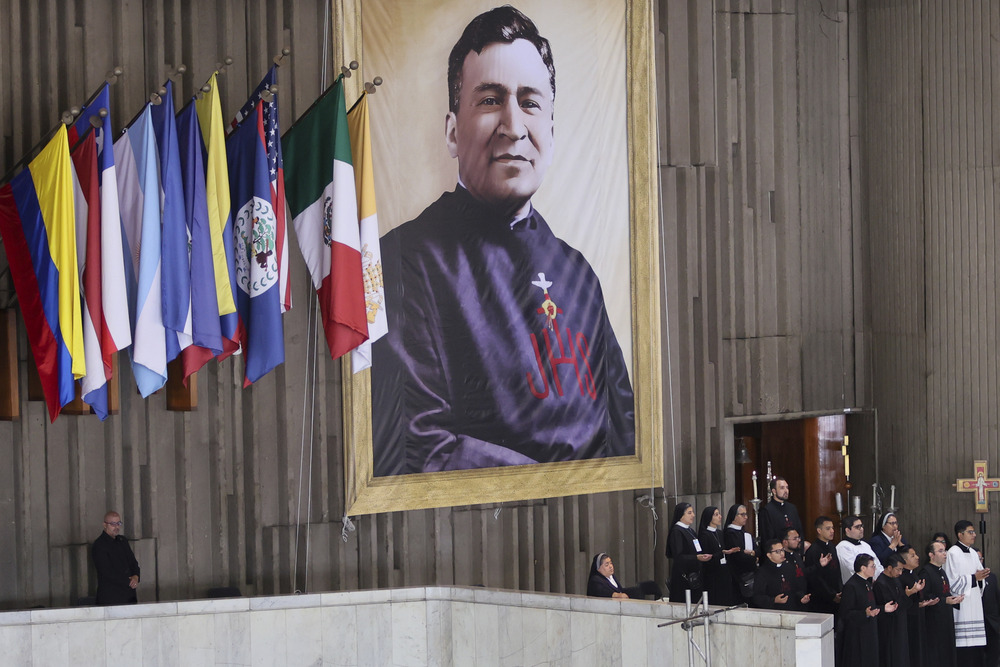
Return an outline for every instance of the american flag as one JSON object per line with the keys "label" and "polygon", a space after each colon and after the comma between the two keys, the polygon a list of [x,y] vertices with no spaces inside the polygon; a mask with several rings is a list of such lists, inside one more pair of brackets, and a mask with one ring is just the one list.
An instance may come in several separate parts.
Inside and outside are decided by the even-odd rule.
{"label": "american flag", "polygon": [[[277,229],[276,240],[281,298],[281,312],[283,313],[292,308],[291,287],[289,277],[285,192],[277,93],[270,93],[272,86],[277,90],[277,65],[273,65],[238,113],[231,123],[233,130],[248,116],[252,113],[257,103],[261,103],[263,115],[263,140],[267,150],[267,158],[273,206],[276,215]],[[270,100],[264,99],[269,92]]]}

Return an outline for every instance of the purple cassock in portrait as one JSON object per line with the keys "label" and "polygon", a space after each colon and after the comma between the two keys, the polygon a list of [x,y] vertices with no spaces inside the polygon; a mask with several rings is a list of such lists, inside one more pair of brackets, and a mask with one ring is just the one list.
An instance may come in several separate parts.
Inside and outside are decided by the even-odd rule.
{"label": "purple cassock in portrait", "polygon": [[389,232],[381,240],[389,333],[373,346],[372,386],[374,475],[380,476],[634,455],[635,450],[633,394],[623,356],[609,321],[599,280],[583,255],[555,236],[533,206],[527,216],[512,223],[459,187],[444,194],[413,220]]}

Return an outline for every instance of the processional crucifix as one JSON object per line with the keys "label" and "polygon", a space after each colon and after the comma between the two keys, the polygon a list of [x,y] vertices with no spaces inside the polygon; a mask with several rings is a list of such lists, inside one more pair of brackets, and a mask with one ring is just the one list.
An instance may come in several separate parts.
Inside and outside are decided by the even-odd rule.
{"label": "processional crucifix", "polygon": [[985,517],[989,510],[988,499],[988,492],[995,491],[1000,491],[1000,478],[992,478],[988,477],[987,460],[976,460],[974,464],[974,473],[973,478],[957,479],[954,486],[958,492],[975,492],[975,510],[980,516],[979,532],[983,539],[983,550],[985,556],[985,542],[986,524]]}

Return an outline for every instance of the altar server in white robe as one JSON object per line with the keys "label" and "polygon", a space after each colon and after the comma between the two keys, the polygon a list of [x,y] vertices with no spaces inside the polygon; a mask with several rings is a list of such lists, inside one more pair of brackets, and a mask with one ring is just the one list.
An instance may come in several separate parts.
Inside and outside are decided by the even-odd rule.
{"label": "altar server in white robe", "polygon": [[952,594],[965,596],[963,601],[954,608],[956,643],[959,664],[974,665],[982,664],[984,648],[986,644],[985,626],[982,599],[983,580],[990,574],[989,568],[983,568],[977,552],[973,547],[976,537],[976,532],[971,521],[961,520],[954,525],[958,542],[949,549],[944,569],[951,585]]}
{"label": "altar server in white robe", "polygon": [[862,553],[870,555],[874,561],[875,569],[873,580],[878,578],[883,573],[883,566],[878,560],[870,544],[864,540],[864,527],[863,520],[858,516],[852,515],[843,520],[844,539],[836,545],[836,551],[841,570],[842,583],[846,583],[854,574],[855,560]]}

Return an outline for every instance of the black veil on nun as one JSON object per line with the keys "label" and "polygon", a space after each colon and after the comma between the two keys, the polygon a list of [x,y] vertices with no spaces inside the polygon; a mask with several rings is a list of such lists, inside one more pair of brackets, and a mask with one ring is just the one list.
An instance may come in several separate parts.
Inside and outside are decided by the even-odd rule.
{"label": "black veil on nun", "polygon": [[740,507],[745,507],[741,504],[733,504],[729,509],[724,523],[723,528],[729,527],[734,522]]}
{"label": "black veil on nun", "polygon": [[717,506],[708,506],[702,512],[699,524],[698,532],[699,534],[707,529],[711,523],[711,521],[715,511],[719,509]]}
{"label": "black veil on nun", "polygon": [[604,559],[609,557],[609,554],[603,552],[599,552],[592,561],[592,562],[588,578],[592,577],[597,574],[599,574],[598,569],[601,563]]}
{"label": "black veil on nun", "polygon": [[681,502],[675,506],[673,514],[673,518],[672,523],[676,523],[680,521],[687,509],[688,508],[693,506],[689,503]]}

